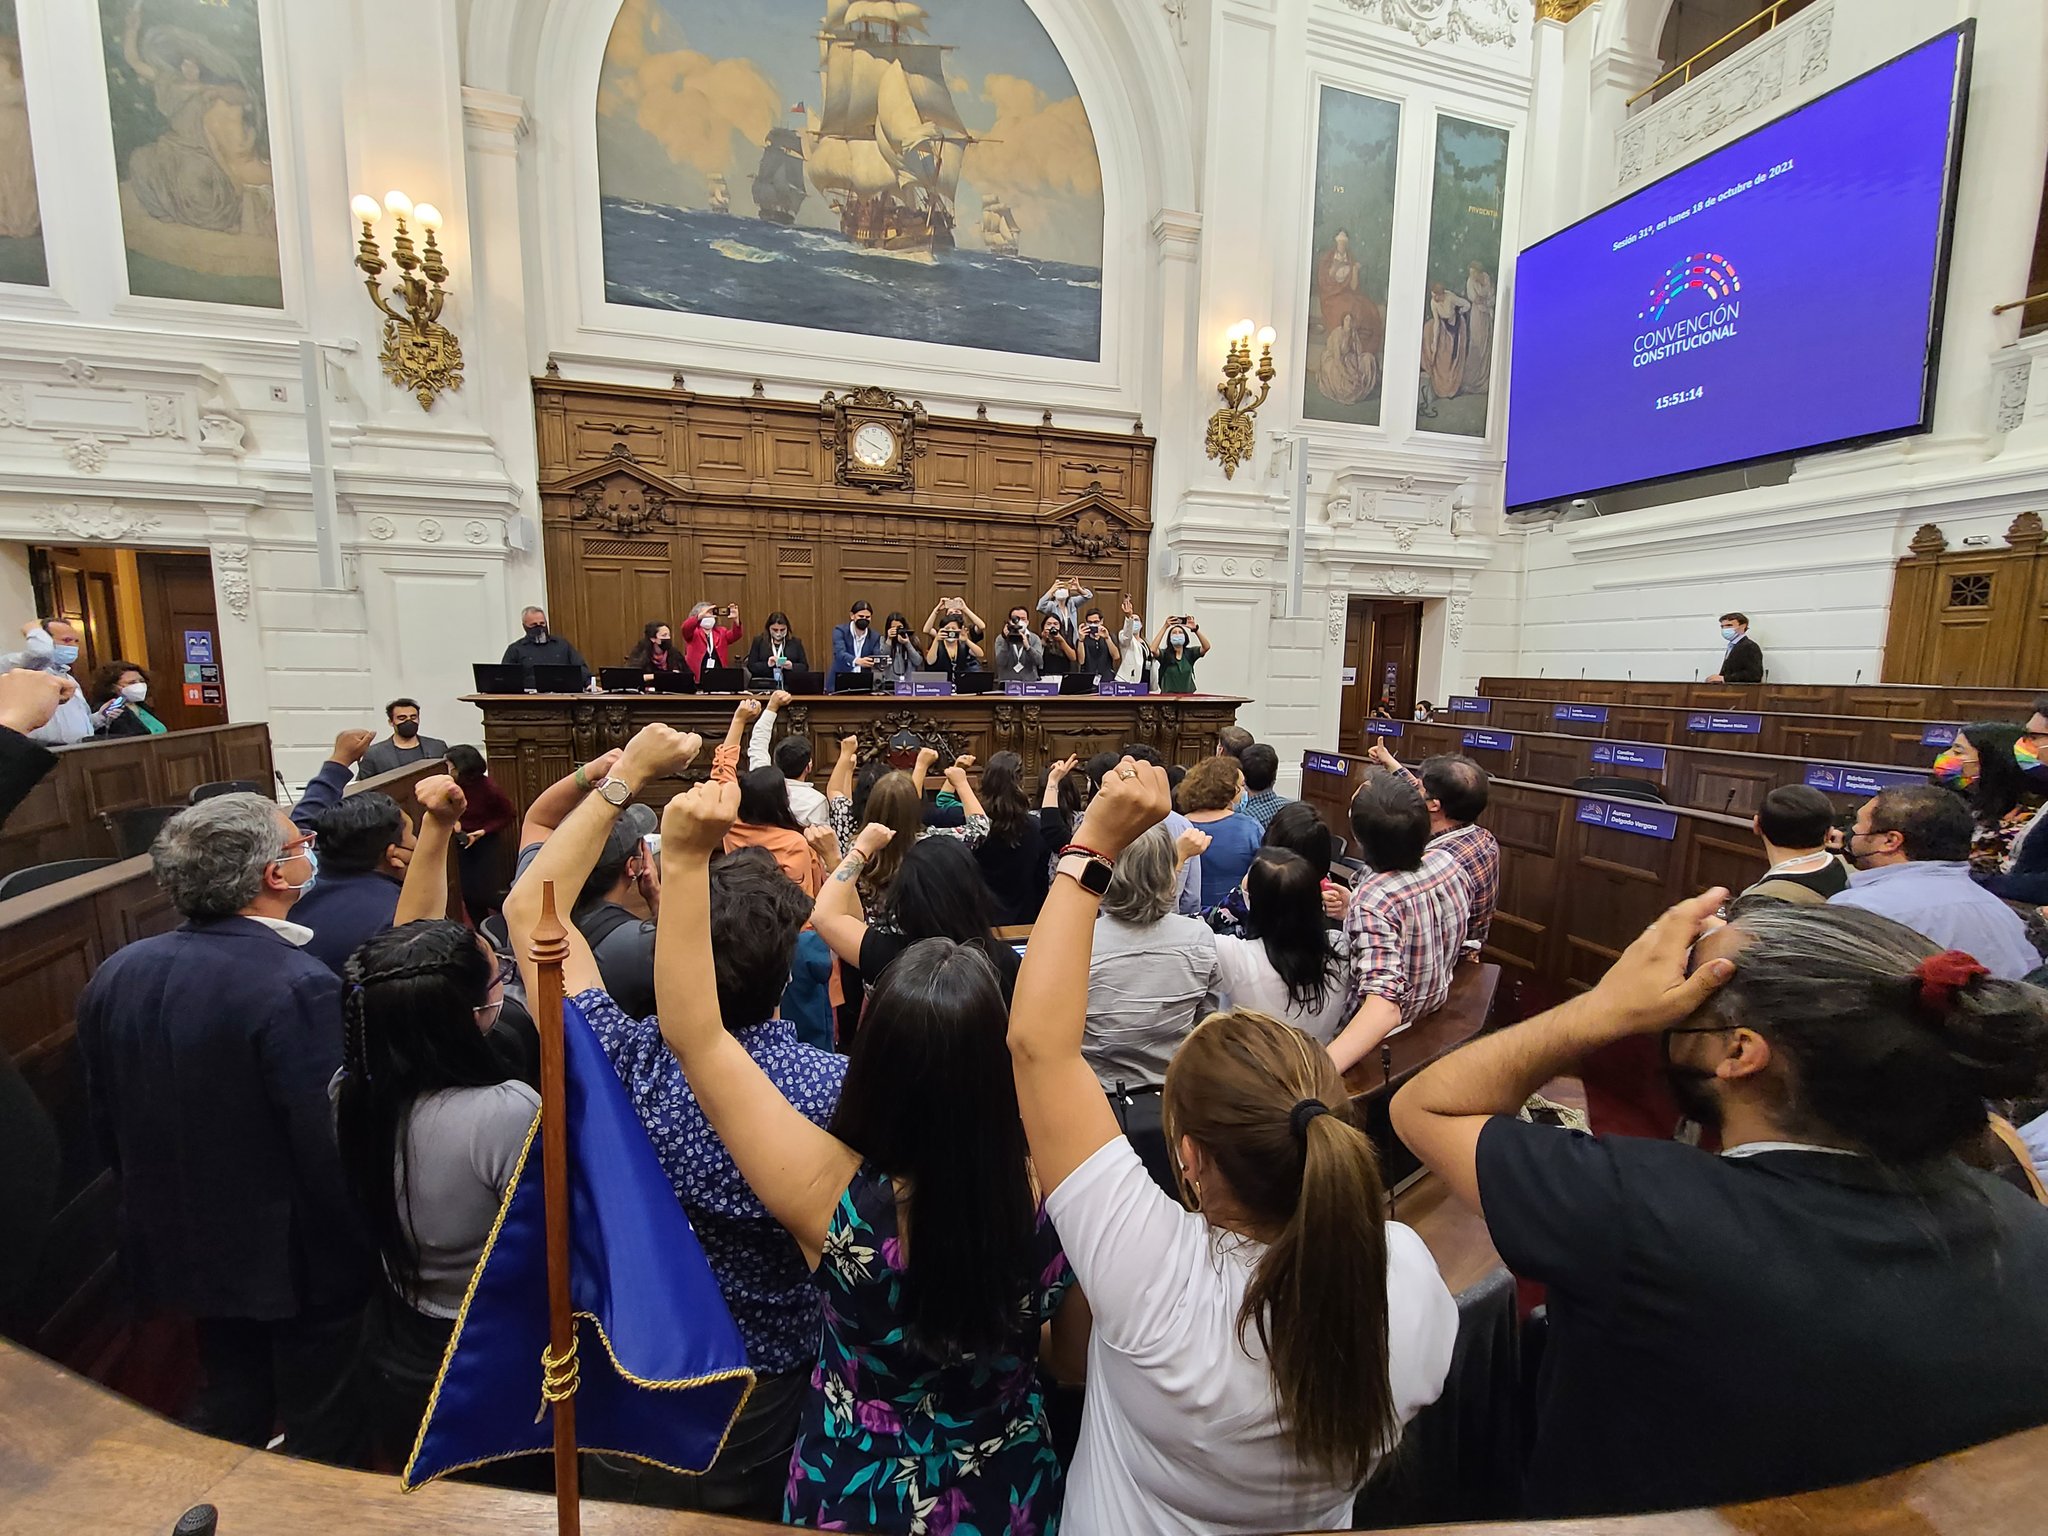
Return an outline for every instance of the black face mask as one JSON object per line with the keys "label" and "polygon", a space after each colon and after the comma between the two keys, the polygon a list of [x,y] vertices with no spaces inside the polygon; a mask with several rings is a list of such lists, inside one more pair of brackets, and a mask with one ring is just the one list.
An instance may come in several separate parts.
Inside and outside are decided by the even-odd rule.
{"label": "black face mask", "polygon": [[419,728],[418,721],[407,720],[396,723],[393,728],[395,736],[403,740],[411,740],[417,736]]}
{"label": "black face mask", "polygon": [[547,627],[543,624],[525,626],[525,634],[531,640],[537,642],[544,641],[547,635]]}
{"label": "black face mask", "polygon": [[853,627],[857,630],[863,632],[867,631],[870,626],[870,622],[868,618],[864,616],[856,616],[853,620]]}

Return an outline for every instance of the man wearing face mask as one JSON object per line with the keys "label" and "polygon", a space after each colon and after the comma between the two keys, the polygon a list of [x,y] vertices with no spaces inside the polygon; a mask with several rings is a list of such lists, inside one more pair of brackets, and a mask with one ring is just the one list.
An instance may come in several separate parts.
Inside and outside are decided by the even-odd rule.
{"label": "man wearing face mask", "polygon": [[417,840],[413,824],[394,799],[376,791],[347,792],[351,771],[371,745],[369,730],[341,732],[330,755],[290,815],[299,829],[317,834],[319,844],[317,889],[310,881],[296,914],[300,924],[313,931],[306,950],[341,975],[349,957],[364,940],[394,924],[403,879]]}
{"label": "man wearing face mask", "polygon": [[530,681],[535,666],[572,666],[580,670],[580,686],[588,685],[590,677],[589,667],[575,647],[564,639],[550,632],[545,611],[537,606],[522,610],[521,620],[524,636],[507,647],[502,659],[502,665],[521,667]]}
{"label": "man wearing face mask", "polygon": [[1732,611],[1720,617],[1720,634],[1726,646],[1723,663],[1719,671],[1705,680],[1710,683],[1740,684],[1761,683],[1764,679],[1763,653],[1759,645],[1748,636],[1749,622],[1745,614]]}
{"label": "man wearing face mask", "polygon": [[368,779],[413,763],[444,758],[448,750],[445,741],[420,734],[421,714],[418,702],[408,698],[399,698],[386,705],[386,717],[392,731],[391,737],[375,743],[364,753],[356,771],[356,779]]}
{"label": "man wearing face mask", "polygon": [[835,688],[838,674],[871,671],[884,662],[882,639],[874,626],[872,605],[865,599],[855,599],[851,605],[849,621],[834,628],[832,639],[833,655],[832,672],[827,681],[828,688]]}
{"label": "man wearing face mask", "polygon": [[74,687],[47,724],[28,734],[30,740],[46,746],[65,746],[92,739],[95,729],[92,710],[72,671],[80,653],[80,637],[75,627],[59,617],[42,621],[32,620],[22,628],[26,643],[21,651],[0,657],[0,673],[20,669],[50,672],[73,682]]}
{"label": "man wearing face mask", "polygon": [[1967,805],[1955,792],[1932,784],[1888,788],[1860,806],[1844,852],[1853,867],[1848,889],[1830,898],[1829,906],[1861,907],[1903,924],[1945,948],[1966,951],[2000,980],[2021,980],[2043,962],[2027,938],[2025,923],[2011,908],[1972,880],[1968,860],[1974,823]]}
{"label": "man wearing face mask", "polygon": [[169,821],[150,852],[155,878],[185,921],[179,928],[126,945],[103,962],[78,1000],[77,1027],[94,1131],[119,1180],[121,1268],[130,1292],[142,1305],[195,1318],[203,1380],[193,1426],[223,1438],[261,1447],[281,1420],[288,1454],[350,1464],[360,1449],[360,1418],[349,1390],[361,1308],[373,1271],[336,1148],[328,1088],[342,1061],[341,981],[304,947],[313,935],[293,918],[318,869],[313,837],[261,795],[232,793],[192,806]]}

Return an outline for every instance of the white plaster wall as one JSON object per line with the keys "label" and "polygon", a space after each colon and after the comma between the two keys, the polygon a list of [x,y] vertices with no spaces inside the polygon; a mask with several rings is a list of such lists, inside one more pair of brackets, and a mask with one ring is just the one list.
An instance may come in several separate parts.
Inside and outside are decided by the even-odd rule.
{"label": "white plaster wall", "polygon": [[0,638],[11,651],[20,626],[36,615],[36,601],[28,559],[28,546],[19,543],[0,541]]}

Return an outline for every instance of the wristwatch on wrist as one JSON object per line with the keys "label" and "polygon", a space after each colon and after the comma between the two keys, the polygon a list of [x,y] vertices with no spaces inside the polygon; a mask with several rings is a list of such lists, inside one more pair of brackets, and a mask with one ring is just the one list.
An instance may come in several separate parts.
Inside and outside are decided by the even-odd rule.
{"label": "wristwatch on wrist", "polygon": [[598,795],[616,809],[623,809],[631,798],[632,792],[629,786],[621,779],[615,776],[609,776],[596,787]]}
{"label": "wristwatch on wrist", "polygon": [[1113,873],[1113,863],[1097,855],[1077,852],[1067,852],[1059,859],[1055,867],[1056,874],[1069,876],[1090,894],[1100,898],[1106,891]]}

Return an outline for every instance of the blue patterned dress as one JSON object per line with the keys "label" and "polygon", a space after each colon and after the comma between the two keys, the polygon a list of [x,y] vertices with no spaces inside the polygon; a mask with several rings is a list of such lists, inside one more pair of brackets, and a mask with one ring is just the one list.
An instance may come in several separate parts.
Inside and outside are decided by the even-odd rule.
{"label": "blue patterned dress", "polygon": [[1063,1473],[1051,1442],[1037,1369],[1040,1325],[1056,1311],[1073,1277],[1047,1215],[1039,1212],[1035,1279],[1006,1348],[941,1365],[919,1351],[905,1337],[901,1299],[904,1261],[890,1179],[865,1166],[852,1179],[835,1212],[816,1276],[824,1313],[820,1353],[792,1457],[784,1520],[813,1528],[926,1536],[1057,1536]]}

